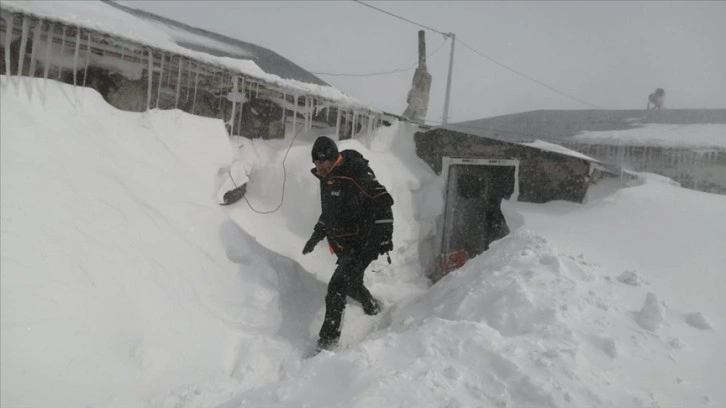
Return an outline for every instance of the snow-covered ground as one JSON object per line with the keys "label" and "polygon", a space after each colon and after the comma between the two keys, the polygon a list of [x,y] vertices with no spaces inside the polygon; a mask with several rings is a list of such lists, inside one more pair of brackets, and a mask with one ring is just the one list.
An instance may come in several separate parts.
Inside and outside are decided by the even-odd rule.
{"label": "snow-covered ground", "polygon": [[[286,156],[290,141],[228,140],[222,122],[177,111],[121,112],[107,105],[96,92],[49,81],[0,77],[1,296],[0,405],[7,407],[101,406],[106,407],[541,407],[717,407],[726,404],[722,380],[726,367],[726,304],[721,296],[726,290],[726,197],[682,189],[660,176],[642,175],[641,184],[619,189],[599,186],[586,204],[504,202],[504,210],[513,233],[433,286],[424,278],[420,260],[429,256],[420,244],[441,208],[441,181],[414,156],[411,130],[402,124],[381,130],[376,135],[342,143],[342,147],[360,149],[396,200],[393,266],[378,261],[365,276],[370,289],[387,305],[381,316],[366,317],[355,302],[348,304],[343,325],[343,349],[304,360],[322,321],[324,292],[334,261],[322,244],[308,257],[299,253],[319,214],[316,180],[309,174],[311,134],[298,134]],[[228,207],[219,207],[220,192],[230,185],[229,174],[239,183],[249,181],[247,199],[258,211],[280,210],[258,215],[243,201]]]}

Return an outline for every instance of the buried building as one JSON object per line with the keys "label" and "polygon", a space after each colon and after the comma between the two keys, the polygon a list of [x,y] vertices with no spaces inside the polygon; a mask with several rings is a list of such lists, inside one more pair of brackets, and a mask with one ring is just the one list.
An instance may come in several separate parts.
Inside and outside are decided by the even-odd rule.
{"label": "buried building", "polygon": [[435,235],[432,251],[424,251],[433,254],[429,260],[423,260],[427,265],[427,276],[433,280],[437,280],[456,268],[460,267],[469,259],[487,250],[492,242],[505,236],[510,232],[500,206],[503,198],[536,203],[560,200],[582,203],[590,183],[606,174],[615,175],[616,171],[607,168],[596,160],[560,146],[540,141],[518,144],[439,128],[424,132],[415,133],[416,154],[443,178],[446,186],[444,211]]}
{"label": "buried building", "polygon": [[382,114],[325,83],[314,75],[272,51],[256,45],[197,28],[109,0],[74,2],[37,2],[8,0],[0,2],[0,72],[12,83],[19,83],[21,77],[38,77],[96,89],[111,106],[128,111],[147,111],[153,109],[177,109],[197,115],[223,120],[230,136],[253,138],[283,138],[287,130],[331,129],[341,139],[350,138],[361,132],[369,132],[384,121]]}

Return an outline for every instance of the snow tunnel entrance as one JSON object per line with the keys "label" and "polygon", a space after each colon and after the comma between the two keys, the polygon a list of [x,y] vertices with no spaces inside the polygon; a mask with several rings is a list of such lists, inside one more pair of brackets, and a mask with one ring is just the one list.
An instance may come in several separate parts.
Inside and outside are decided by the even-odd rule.
{"label": "snow tunnel entrance", "polygon": [[507,199],[518,190],[518,178],[519,160],[483,159],[465,159],[444,157],[443,162],[447,181],[443,228],[443,238],[441,256],[442,276],[464,265],[468,260],[488,249],[490,243],[507,235],[509,230],[500,207],[501,199]]}

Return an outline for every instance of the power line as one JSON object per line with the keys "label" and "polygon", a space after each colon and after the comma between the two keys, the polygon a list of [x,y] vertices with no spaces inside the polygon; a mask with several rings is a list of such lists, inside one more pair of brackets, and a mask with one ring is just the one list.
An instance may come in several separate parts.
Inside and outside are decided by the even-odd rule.
{"label": "power line", "polygon": [[[471,51],[495,64],[512,72],[524,78],[540,85],[560,95],[574,100],[585,105],[599,109],[606,109],[602,107],[588,102],[559,90],[543,82],[529,76],[515,69],[504,64],[489,56],[478,51],[457,38],[455,40],[463,46]],[[359,0],[352,0],[357,3],[371,8],[396,18],[429,30],[443,35],[448,38],[452,34],[443,32],[422,24],[413,21],[365,3]]]}
{"label": "power line", "polygon": [[[397,69],[389,71],[372,73],[361,74],[343,73],[333,73],[315,72],[311,72],[312,74],[317,75],[337,76],[358,77],[365,77],[386,75],[394,73],[403,72],[408,71],[418,66],[418,61],[415,64],[407,68]],[[426,58],[428,59],[434,56],[447,42],[448,38],[445,38],[441,45],[437,48],[430,54]]]}
{"label": "power line", "polygon": [[440,34],[446,37],[450,35],[447,33],[445,33],[422,24],[417,23],[408,19],[386,11],[371,5],[365,3],[359,0],[352,0],[358,3],[365,6],[376,10],[396,18],[412,24],[429,30]]}
{"label": "power line", "polygon": [[527,79],[545,87],[556,93],[566,97],[570,98],[579,102],[586,105],[599,109],[605,109],[605,108],[595,105],[563,92],[547,84],[529,76],[494,59],[476,50],[465,43],[459,39],[456,39],[456,41],[466,48],[470,50],[480,56],[496,64]]}

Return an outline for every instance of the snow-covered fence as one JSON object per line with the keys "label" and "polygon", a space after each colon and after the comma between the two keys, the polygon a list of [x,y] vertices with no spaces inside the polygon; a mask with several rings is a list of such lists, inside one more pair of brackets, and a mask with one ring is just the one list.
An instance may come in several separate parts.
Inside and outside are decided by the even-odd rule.
{"label": "snow-covered fence", "polygon": [[95,29],[11,11],[2,8],[0,14],[0,72],[9,76],[55,78],[74,85],[89,86],[99,91],[109,103],[120,109],[135,111],[154,109],[179,109],[190,113],[224,120],[230,135],[270,138],[283,137],[286,126],[292,126],[295,132],[298,125],[309,132],[312,128],[335,128],[341,139],[352,137],[361,132],[370,132],[382,122],[380,114],[371,110],[331,100],[319,95],[290,91],[283,81],[271,83],[213,62],[214,58],[196,58],[143,44],[133,40],[102,32]]}

